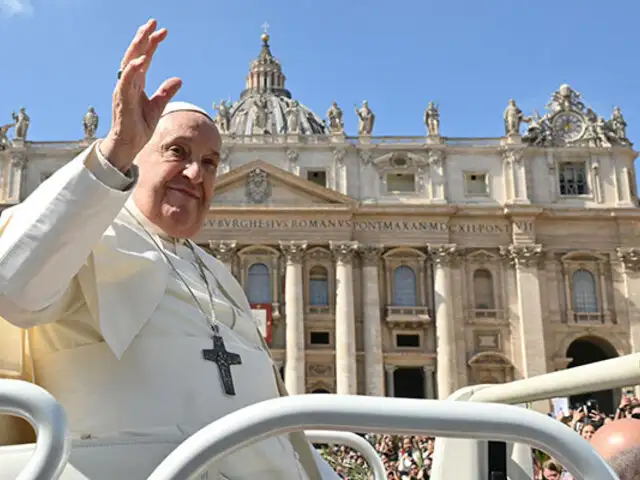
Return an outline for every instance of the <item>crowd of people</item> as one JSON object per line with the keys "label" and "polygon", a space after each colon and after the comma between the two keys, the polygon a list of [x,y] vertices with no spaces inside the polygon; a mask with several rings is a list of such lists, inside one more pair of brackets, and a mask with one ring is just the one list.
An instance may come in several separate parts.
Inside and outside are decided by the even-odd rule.
{"label": "crowd of people", "polygon": [[[435,439],[430,436],[365,435],[366,439],[374,446],[386,468],[387,480],[426,480],[430,478]],[[589,442],[597,430],[608,423],[623,419],[633,419],[640,420],[640,399],[625,393],[615,414],[603,414],[592,401],[565,412],[560,412],[554,416]],[[360,453],[343,445],[329,445],[321,448],[322,455],[344,479],[357,480],[369,480],[373,477],[366,461]],[[543,452],[533,450],[534,479],[539,480],[570,480],[571,478],[559,463]]]}

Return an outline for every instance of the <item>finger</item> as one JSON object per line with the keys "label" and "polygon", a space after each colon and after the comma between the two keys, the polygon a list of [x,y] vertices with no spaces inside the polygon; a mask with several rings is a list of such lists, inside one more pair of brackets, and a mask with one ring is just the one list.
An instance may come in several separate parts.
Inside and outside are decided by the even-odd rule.
{"label": "finger", "polygon": [[139,81],[139,73],[141,72],[146,59],[145,54],[128,63],[123,72],[118,84],[116,91],[125,96],[131,98],[145,86]]}
{"label": "finger", "polygon": [[149,38],[145,54],[147,58],[144,67],[145,71],[148,71],[150,64],[159,44],[166,38],[167,34],[167,29],[162,29],[152,33]]}
{"label": "finger", "polygon": [[157,22],[155,19],[151,19],[139,28],[134,38],[130,44],[122,59],[121,68],[123,71],[126,67],[126,65],[136,58],[145,53],[149,37],[155,30],[157,26]]}
{"label": "finger", "polygon": [[175,95],[182,86],[182,80],[174,76],[173,78],[167,79],[157,90],[152,96],[149,101],[151,109],[151,114],[156,118],[158,118],[169,102]]}

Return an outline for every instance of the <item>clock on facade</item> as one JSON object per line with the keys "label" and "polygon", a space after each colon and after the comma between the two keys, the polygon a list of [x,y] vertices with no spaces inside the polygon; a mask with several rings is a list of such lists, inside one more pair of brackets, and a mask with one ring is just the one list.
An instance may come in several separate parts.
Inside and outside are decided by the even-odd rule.
{"label": "clock on facade", "polygon": [[574,113],[561,113],[556,115],[552,122],[553,130],[557,138],[566,141],[576,140],[582,134],[584,127],[584,123],[582,117]]}

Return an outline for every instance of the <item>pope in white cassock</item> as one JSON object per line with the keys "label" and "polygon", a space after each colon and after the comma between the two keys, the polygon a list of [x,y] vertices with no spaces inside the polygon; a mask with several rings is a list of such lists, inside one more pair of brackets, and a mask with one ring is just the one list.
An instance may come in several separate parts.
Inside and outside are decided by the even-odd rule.
{"label": "pope in white cassock", "polygon": [[[213,194],[222,139],[206,111],[186,103],[168,103],[182,85],[178,78],[168,79],[150,99],[145,95],[145,76],[155,50],[166,34],[153,20],[142,26],[125,54],[113,98],[113,117],[110,132],[50,177],[22,203],[2,213],[0,243],[0,315],[16,326],[29,329],[36,382],[53,394],[66,410],[74,439],[73,450],[62,479],[116,480],[144,480],[180,442],[212,421],[245,406],[284,394],[267,347],[259,333],[243,290],[227,269],[189,240],[200,230]],[[338,479],[301,433],[261,441],[208,468],[206,479]],[[33,445],[0,447],[0,480],[14,480],[33,452]]]}

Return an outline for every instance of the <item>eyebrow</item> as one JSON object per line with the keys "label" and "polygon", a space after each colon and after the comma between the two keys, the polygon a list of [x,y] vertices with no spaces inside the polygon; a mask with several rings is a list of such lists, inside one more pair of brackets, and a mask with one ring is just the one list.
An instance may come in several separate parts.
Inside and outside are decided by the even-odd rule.
{"label": "eyebrow", "polygon": [[[171,137],[162,142],[163,147],[176,142],[182,143],[190,141],[194,138],[190,136],[180,135],[175,136]],[[220,157],[220,152],[218,149],[217,151],[212,148],[208,149],[208,153],[218,158]]]}

